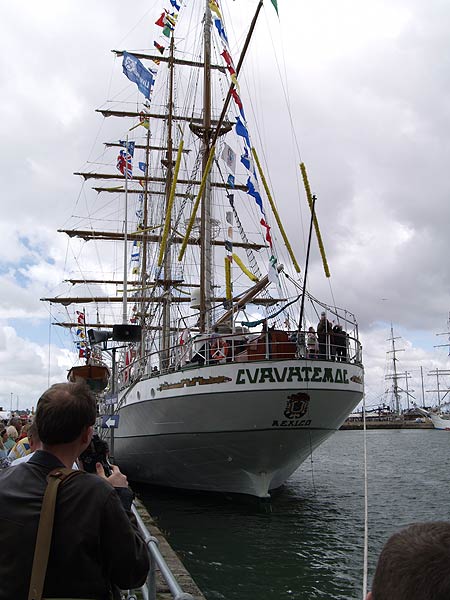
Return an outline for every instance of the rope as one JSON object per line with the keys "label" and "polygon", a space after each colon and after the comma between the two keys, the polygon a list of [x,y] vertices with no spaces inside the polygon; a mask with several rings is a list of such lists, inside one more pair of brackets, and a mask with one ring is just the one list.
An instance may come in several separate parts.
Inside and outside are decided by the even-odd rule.
{"label": "rope", "polygon": [[313,455],[312,442],[311,431],[309,428],[308,432],[309,432],[310,453],[311,474],[311,478],[312,482],[313,490],[314,495],[316,495],[316,491],[314,475],[314,466]]}
{"label": "rope", "polygon": [[363,397],[363,434],[364,456],[364,543],[363,566],[363,591],[362,598],[365,600],[367,593],[368,558],[368,488],[367,465],[367,440],[366,415],[365,394]]}

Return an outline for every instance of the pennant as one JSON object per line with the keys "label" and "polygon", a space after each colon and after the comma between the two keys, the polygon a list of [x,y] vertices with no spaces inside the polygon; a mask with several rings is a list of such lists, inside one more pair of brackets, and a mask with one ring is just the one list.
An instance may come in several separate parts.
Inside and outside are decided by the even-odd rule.
{"label": "pennant", "polygon": [[256,188],[254,183],[253,182],[250,177],[249,177],[246,184],[248,189],[247,193],[254,198],[256,202],[260,208],[261,212],[264,214],[262,199],[259,192]]}
{"label": "pennant", "polygon": [[277,0],[271,0],[271,2],[273,5],[276,11],[277,15],[279,14],[278,11],[278,9]]}
{"label": "pennant", "polygon": [[260,220],[260,224],[264,227],[266,228],[266,234],[265,238],[268,243],[269,243],[271,249],[272,247],[272,240],[270,232],[271,227],[267,224],[265,220],[263,218]]}
{"label": "pennant", "polygon": [[145,173],[147,168],[147,166],[145,162],[139,162],[138,165],[139,165],[139,169]]}
{"label": "pennant", "polygon": [[176,20],[177,16],[175,13],[166,13],[166,25],[171,27],[174,28],[176,24]]}
{"label": "pennant", "polygon": [[165,47],[160,44],[156,41],[154,41],[154,45],[156,49],[160,52],[161,56],[164,53]]}
{"label": "pennant", "polygon": [[213,0],[209,3],[210,10],[216,14],[218,18],[218,19],[222,20],[222,16],[219,9],[217,3]]}
{"label": "pennant", "polygon": [[277,265],[277,261],[276,256],[272,255],[269,259],[268,278],[271,283],[277,284],[279,283]]}
{"label": "pennant", "polygon": [[228,47],[228,39],[224,28],[221,19],[214,19],[214,23],[218,31],[219,35]]}
{"label": "pennant", "polygon": [[[230,93],[238,107],[241,115],[244,120],[245,120],[245,114],[244,114],[242,102],[235,88],[233,88]],[[248,132],[247,135],[248,137]]]}
{"label": "pennant", "polygon": [[178,4],[177,4],[176,0],[170,0],[170,4],[177,10],[175,11],[180,11],[181,6]]}
{"label": "pennant", "polygon": [[224,143],[224,147],[221,156],[227,166],[232,173],[235,173],[236,167],[236,154],[234,151],[228,144]]}
{"label": "pennant", "polygon": [[166,14],[164,11],[159,18],[155,23],[157,25],[163,28],[164,28],[166,23],[165,20]]}
{"label": "pennant", "polygon": [[234,67],[231,56],[230,55],[226,49],[221,53],[222,58],[223,57],[230,72],[231,74],[231,70],[234,74],[236,72],[234,68]]}
{"label": "pennant", "polygon": [[230,174],[228,176],[227,182],[227,186],[234,188],[235,186],[235,179],[234,175]]}
{"label": "pennant", "polygon": [[241,160],[240,158],[241,163],[245,166],[246,169],[252,173],[254,172],[254,168],[253,159],[250,155],[246,146],[244,148],[244,154],[241,155]]}
{"label": "pennant", "polygon": [[236,120],[236,134],[244,138],[249,148],[251,147],[249,136],[247,129],[239,117],[237,117]]}
{"label": "pennant", "polygon": [[148,131],[149,127],[149,119],[142,111],[139,116],[140,121],[139,125],[140,125],[144,126]]}
{"label": "pennant", "polygon": [[154,83],[154,73],[144,67],[140,60],[131,54],[124,52],[122,65],[124,74],[126,75],[128,79],[136,84],[139,90],[149,100],[152,87]]}
{"label": "pennant", "polygon": [[225,214],[225,216],[226,220],[229,225],[233,225],[233,212],[231,211],[227,211]]}

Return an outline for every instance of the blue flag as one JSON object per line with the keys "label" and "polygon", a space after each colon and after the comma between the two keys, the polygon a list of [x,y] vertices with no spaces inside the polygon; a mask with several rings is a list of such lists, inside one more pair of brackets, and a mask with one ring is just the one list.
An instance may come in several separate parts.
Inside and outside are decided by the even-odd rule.
{"label": "blue flag", "polygon": [[124,52],[123,55],[123,61],[122,65],[124,74],[133,82],[137,84],[139,90],[148,100],[150,97],[151,89],[154,83],[154,78],[152,72],[145,68],[141,61],[131,54]]}
{"label": "blue flag", "polygon": [[146,171],[146,163],[144,162],[139,162],[139,169],[145,173]]}
{"label": "blue flag", "polygon": [[127,146],[127,142],[124,140],[119,140],[120,145],[124,147],[127,147],[128,152],[131,157],[134,157],[135,142],[133,141],[128,142],[128,148]]}
{"label": "blue flag", "polygon": [[247,129],[239,117],[237,117],[236,122],[236,134],[244,138],[249,148],[251,147],[249,136]]}
{"label": "blue flag", "polygon": [[253,161],[249,154],[247,147],[244,147],[244,154],[241,155],[241,163],[245,166],[248,171],[252,172],[253,170]]}
{"label": "blue flag", "polygon": [[231,174],[229,174],[228,177],[227,181],[227,185],[232,188],[236,187],[235,186],[235,177]]}
{"label": "blue flag", "polygon": [[262,199],[259,192],[255,187],[255,186],[250,177],[249,177],[247,181],[248,194],[253,197],[260,208],[261,212],[264,214],[263,204],[262,203]]}

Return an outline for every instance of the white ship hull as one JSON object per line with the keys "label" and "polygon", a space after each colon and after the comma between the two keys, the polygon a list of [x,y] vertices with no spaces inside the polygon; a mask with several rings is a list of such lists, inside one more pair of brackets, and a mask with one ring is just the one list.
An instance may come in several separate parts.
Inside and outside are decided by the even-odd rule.
{"label": "white ship hull", "polygon": [[187,369],[141,380],[129,387],[119,400],[119,426],[114,435],[115,459],[131,480],[178,488],[251,494],[260,497],[266,497],[269,491],[282,485],[315,448],[336,431],[363,396],[363,369],[360,365],[322,361],[300,360],[272,360],[259,362],[224,364]]}
{"label": "white ship hull", "polygon": [[430,413],[429,415],[435,429],[444,430],[450,430],[450,419],[444,419],[436,414]]}

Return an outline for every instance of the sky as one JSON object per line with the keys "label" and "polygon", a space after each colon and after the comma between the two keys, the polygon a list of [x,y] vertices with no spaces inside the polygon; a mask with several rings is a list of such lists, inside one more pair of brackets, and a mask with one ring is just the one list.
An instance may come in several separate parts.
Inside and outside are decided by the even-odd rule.
{"label": "sky", "polygon": [[[312,250],[309,278],[312,294],[355,312],[363,345],[368,406],[380,403],[387,388],[391,322],[399,351],[397,370],[410,373],[409,390],[422,403],[421,366],[425,390],[437,388],[430,371],[449,368],[448,347],[435,348],[449,339],[435,334],[448,332],[450,273],[446,260],[449,254],[450,180],[447,173],[450,162],[450,8],[445,0],[344,0],[337,4],[331,0],[278,0],[280,21],[267,0],[242,73],[243,94],[259,78],[251,112],[262,117],[258,137],[264,144],[273,184],[279,191],[279,206],[296,254],[304,264],[304,222],[300,227],[298,207],[290,204],[286,176],[296,170],[292,185],[298,186],[298,161],[291,159],[297,146],[308,170],[332,277],[330,282],[324,278],[316,244]],[[125,6],[117,0],[24,2],[3,4],[0,31],[4,51],[0,54],[2,178],[0,237],[0,406],[13,409],[31,407],[50,383],[64,380],[75,359],[70,340],[59,327],[51,327],[52,316],[40,297],[51,295],[64,275],[68,255],[65,237],[56,233],[80,207],[80,180],[71,173],[80,170],[101,142],[101,117],[93,111],[107,100],[115,67],[112,48],[145,49],[152,45],[155,21],[164,7],[163,0],[137,0]],[[248,24],[256,4],[255,0],[232,0],[228,33],[236,34],[236,56],[243,39],[243,24]],[[436,402],[436,393],[425,391],[425,403]],[[277,86],[283,85],[286,104],[280,104]],[[291,129],[288,135],[280,133],[285,124]],[[445,376],[440,386],[448,387]]]}

